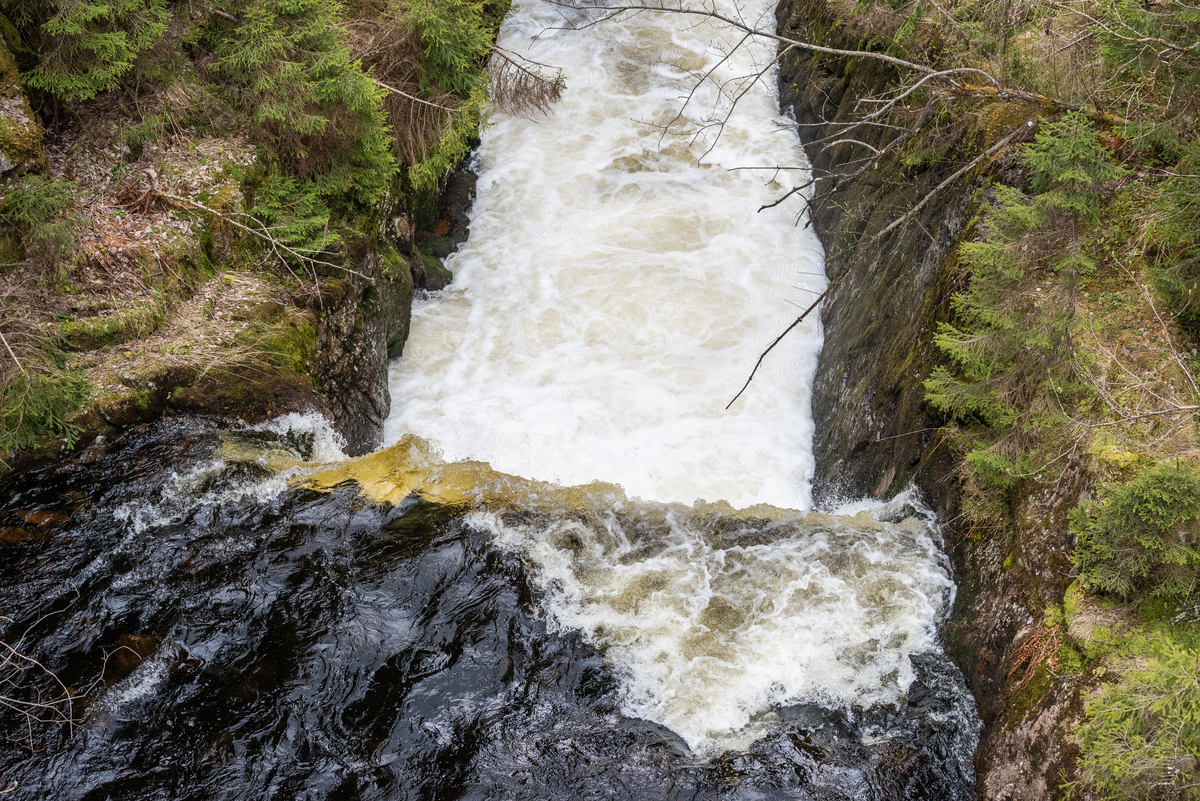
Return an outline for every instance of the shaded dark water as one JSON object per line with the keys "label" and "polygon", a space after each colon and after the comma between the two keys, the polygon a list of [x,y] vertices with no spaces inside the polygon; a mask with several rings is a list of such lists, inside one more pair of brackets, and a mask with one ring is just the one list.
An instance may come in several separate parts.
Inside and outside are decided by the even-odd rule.
{"label": "shaded dark water", "polygon": [[[0,629],[5,643],[17,643],[46,670],[31,665],[1,690],[14,701],[53,701],[62,694],[49,671],[75,692],[96,686],[74,705],[75,727],[28,723],[9,706],[0,712],[9,741],[0,744],[0,786],[14,799],[318,799],[667,798],[933,799],[973,797],[969,764],[974,722],[964,715],[962,678],[940,657],[914,656],[917,677],[901,707],[841,713],[806,705],[780,710],[780,726],[749,750],[702,763],[666,728],[620,714],[620,678],[582,637],[549,631],[525,565],[466,522],[462,510],[409,500],[392,509],[365,504],[350,486],[325,494],[290,488],[274,496],[177,507],[175,521],[139,530],[121,507],[159,495],[173,473],[210,458],[219,431],[203,420],[176,419],[135,430],[61,464],[15,476],[0,486]],[[244,464],[206,475],[204,489],[214,494],[255,476]],[[295,438],[276,447],[303,451],[306,443]]]}

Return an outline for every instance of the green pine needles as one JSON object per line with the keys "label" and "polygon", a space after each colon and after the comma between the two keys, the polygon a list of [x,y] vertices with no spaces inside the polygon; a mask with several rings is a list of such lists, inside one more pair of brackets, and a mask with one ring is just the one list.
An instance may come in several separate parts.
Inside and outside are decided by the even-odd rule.
{"label": "green pine needles", "polygon": [[83,371],[63,369],[60,358],[58,364],[38,366],[44,369],[23,368],[5,380],[0,388],[0,462],[6,453],[30,449],[36,446],[41,438],[49,436],[62,438],[69,447],[73,446],[79,429],[68,421],[68,416],[80,406],[93,392]]}
{"label": "green pine needles", "polygon": [[1200,785],[1196,780],[1200,759],[1200,654],[1159,638],[1158,650],[1143,666],[1125,670],[1119,683],[1105,685],[1086,705],[1087,720],[1077,732],[1081,747],[1079,770],[1094,790],[1091,797],[1128,801],[1148,799],[1199,801]]}
{"label": "green pine needles", "polygon": [[485,12],[485,4],[476,0],[409,0],[405,15],[407,22],[420,38],[423,48],[418,71],[420,89],[427,96],[447,96],[455,98],[455,108],[435,145],[427,150],[423,158],[410,166],[409,181],[418,189],[434,186],[446,172],[465,157],[470,148],[470,140],[477,134],[486,103],[489,77],[484,68],[499,19],[490,20]]}
{"label": "green pine needles", "polygon": [[1171,308],[1175,317],[1194,336],[1200,335],[1200,176],[1200,137],[1195,137],[1183,147],[1181,157],[1172,170],[1176,175],[1165,182],[1159,205],[1162,213],[1152,230],[1156,256],[1155,285]]}
{"label": "green pine needles", "polygon": [[1030,174],[1031,193],[997,185],[981,241],[964,244],[959,253],[970,281],[969,289],[952,300],[959,319],[958,325],[944,324],[934,341],[955,363],[955,370],[939,367],[926,382],[927,399],[939,410],[964,423],[968,445],[967,462],[983,483],[1002,489],[1010,487],[1023,477],[1035,475],[1049,459],[1042,446],[1047,435],[1059,430],[1064,422],[1063,407],[1086,391],[1072,340],[1079,281],[1096,267],[1079,246],[1080,232],[1098,221],[1102,188],[1123,173],[1098,142],[1098,134],[1084,115],[1073,112],[1060,121],[1044,123],[1034,141],[1021,149],[1021,158]]}
{"label": "green pine needles", "polygon": [[397,196],[435,190],[440,180],[465,157],[483,119],[491,80],[487,68],[494,36],[509,3],[478,0],[363,0],[350,15],[338,0],[235,0],[219,9],[178,6],[159,0],[0,0],[0,19],[23,62],[22,82],[43,95],[35,100],[86,101],[111,90],[133,91],[138,82],[200,81],[223,108],[222,118],[247,127],[258,148],[258,166],[245,174],[246,211],[257,220],[261,234],[283,246],[271,249],[294,266],[337,263],[345,241],[390,190]]}
{"label": "green pine needles", "polygon": [[239,21],[229,31],[219,27],[211,33],[219,69],[246,89],[248,105],[253,117],[255,137],[262,149],[260,178],[252,190],[249,211],[295,252],[311,256],[337,251],[342,239],[335,222],[372,207],[384,195],[397,166],[381,104],[383,91],[352,56],[342,24],[341,7],[330,0],[247,0],[234,15]]}
{"label": "green pine needles", "polygon": [[1200,584],[1200,468],[1186,463],[1169,463],[1145,470],[1127,484],[1105,485],[1101,491],[1103,501],[1082,505],[1071,512],[1071,530],[1078,537],[1075,558],[1085,585],[1127,598],[1145,595],[1183,597],[1193,592]]}
{"label": "green pine needles", "polygon": [[64,100],[87,100],[118,87],[123,76],[132,69],[138,57],[153,46],[167,32],[169,16],[164,0],[64,0],[60,2],[30,2],[26,0],[2,0],[0,9],[15,25],[24,30],[38,56],[37,66],[22,77],[26,86]]}
{"label": "green pine needles", "polygon": [[59,284],[65,282],[76,258],[74,250],[77,231],[80,223],[72,201],[77,188],[74,181],[32,175],[23,177],[21,183],[9,189],[0,208],[0,216],[15,227],[25,252],[25,258],[43,280],[52,279]]}

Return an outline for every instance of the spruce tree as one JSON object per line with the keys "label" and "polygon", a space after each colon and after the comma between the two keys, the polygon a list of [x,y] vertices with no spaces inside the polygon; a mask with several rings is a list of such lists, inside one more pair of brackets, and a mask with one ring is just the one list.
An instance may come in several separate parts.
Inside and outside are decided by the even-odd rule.
{"label": "spruce tree", "polygon": [[118,87],[121,79],[133,66],[139,55],[153,46],[166,33],[169,16],[164,0],[63,0],[59,2],[24,2],[20,0],[5,0],[0,6],[6,16],[21,30],[37,56],[37,65],[22,77],[27,87],[66,101],[87,100]]}
{"label": "spruce tree", "polygon": [[1079,390],[1071,339],[1075,310],[1075,294],[1080,278],[1096,268],[1080,247],[1080,231],[1098,221],[1100,189],[1124,173],[1099,143],[1097,132],[1084,115],[1072,112],[1059,121],[1043,124],[1034,142],[1022,148],[1021,157],[1029,172],[1031,195],[1011,187],[997,186],[986,223],[985,237],[962,246],[960,256],[970,280],[969,289],[952,300],[959,319],[958,325],[943,324],[935,342],[956,364],[956,371],[939,366],[926,382],[927,400],[950,417],[984,424],[966,458],[978,474],[994,485],[1005,487],[1037,467],[1036,445],[1042,433],[1061,426],[1062,399]]}

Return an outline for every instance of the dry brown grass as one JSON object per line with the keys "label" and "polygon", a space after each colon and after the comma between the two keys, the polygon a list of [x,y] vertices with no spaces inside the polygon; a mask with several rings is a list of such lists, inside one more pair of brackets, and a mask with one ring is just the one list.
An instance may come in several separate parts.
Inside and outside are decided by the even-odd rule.
{"label": "dry brown grass", "polygon": [[45,370],[48,364],[47,353],[54,343],[44,328],[54,309],[47,292],[39,287],[35,276],[26,271],[16,270],[0,277],[0,385],[9,385],[22,370]]}
{"label": "dry brown grass", "polygon": [[348,27],[351,47],[355,57],[372,69],[375,79],[390,90],[385,95],[383,106],[402,160],[410,164],[418,163],[447,131],[453,120],[453,111],[458,105],[458,99],[451,94],[441,93],[431,97],[422,97],[417,66],[423,49],[418,34],[401,21],[385,14],[379,17],[358,19]]}

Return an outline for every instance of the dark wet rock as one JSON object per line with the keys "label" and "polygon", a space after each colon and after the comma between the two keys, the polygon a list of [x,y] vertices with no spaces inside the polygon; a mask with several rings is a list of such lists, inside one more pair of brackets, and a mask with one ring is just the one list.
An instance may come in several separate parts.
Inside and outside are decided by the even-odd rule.
{"label": "dark wet rock", "polygon": [[450,284],[453,279],[451,271],[447,269],[441,259],[425,254],[422,250],[420,257],[423,264],[423,279],[419,286],[428,291],[440,291]]}
{"label": "dark wet rock", "polygon": [[368,250],[355,263],[355,273],[340,281],[344,292],[337,302],[324,307],[318,324],[316,365],[314,370],[315,386],[337,429],[347,439],[348,451],[352,456],[368,452],[382,443],[382,425],[390,410],[391,400],[387,382],[388,359],[400,355],[408,335],[414,286],[412,274],[406,261],[383,242],[381,248]]}
{"label": "dark wet rock", "polygon": [[450,225],[449,230],[445,235],[456,245],[466,241],[469,234],[470,210],[475,200],[477,185],[477,176],[471,172],[459,171],[448,178],[446,186],[439,200],[440,219],[448,221]]}
{"label": "dark wet rock", "polygon": [[[409,498],[397,506],[366,503],[350,485],[322,494],[292,486],[272,493],[239,493],[257,478],[250,463],[213,460],[223,442],[257,440],[300,453],[305,444],[272,432],[220,430],[210,419],[179,415],[127,430],[67,459],[0,480],[0,527],[28,527],[36,512],[57,527],[49,537],[14,539],[0,562],[0,606],[11,620],[0,636],[30,629],[24,645],[69,686],[86,687],[87,725],[37,728],[29,750],[0,748],[0,776],[15,782],[12,799],[169,798],[241,799],[273,797],[392,799],[413,796],[413,788],[436,788],[438,798],[805,799],[812,801],[960,801],[970,796],[969,763],[962,760],[960,703],[962,679],[940,654],[913,658],[917,677],[905,705],[839,712],[808,703],[777,710],[780,724],[748,749],[705,761],[663,726],[622,715],[621,678],[581,633],[550,624],[521,555],[498,548],[490,531],[475,527],[466,509]],[[14,731],[20,715],[0,707],[0,730]],[[53,680],[39,673],[23,691],[53,690]]]}
{"label": "dark wet rock", "polygon": [[[813,492],[818,504],[831,504],[844,497],[888,497],[922,475],[945,475],[951,468],[944,449],[931,449],[939,422],[925,403],[923,381],[943,357],[932,342],[939,323],[950,318],[949,300],[958,279],[957,248],[976,205],[974,184],[964,181],[928,204],[913,222],[877,242],[872,236],[931,192],[953,168],[907,167],[895,153],[818,205],[812,219],[826,252],[826,272],[831,279],[845,274],[821,308],[825,338],[813,391],[816,473]],[[885,64],[790,51],[780,62],[780,106],[796,115],[803,141],[815,141],[834,132],[830,122],[854,119],[857,101],[894,81],[897,76]],[[837,20],[824,0],[784,0],[777,11],[781,33],[809,41],[852,50],[860,46],[855,33]],[[848,144],[831,148],[807,147],[816,174],[828,174],[862,153]],[[926,480],[927,501],[942,513],[954,502],[951,483]],[[853,137],[880,146],[893,132],[878,128],[856,131]]]}
{"label": "dark wet rock", "polygon": [[234,417],[249,422],[256,422],[293,411],[311,411],[326,413],[324,406],[314,397],[312,380],[286,368],[243,366],[231,368],[217,375],[206,375],[194,383],[178,387],[167,400],[168,410],[175,413],[187,412],[212,414],[223,417]]}

